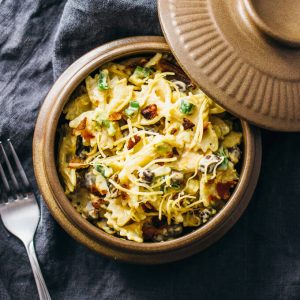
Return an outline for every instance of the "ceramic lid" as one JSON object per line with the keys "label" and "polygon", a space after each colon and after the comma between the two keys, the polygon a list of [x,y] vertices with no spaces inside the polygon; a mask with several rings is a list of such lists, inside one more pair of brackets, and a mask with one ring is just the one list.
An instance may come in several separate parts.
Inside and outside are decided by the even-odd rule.
{"label": "ceramic lid", "polygon": [[288,131],[300,131],[300,1],[290,0],[232,0],[228,1],[220,0],[158,0],[158,7],[161,24],[165,37],[177,60],[186,73],[214,100],[233,114],[261,127],[273,130]]}

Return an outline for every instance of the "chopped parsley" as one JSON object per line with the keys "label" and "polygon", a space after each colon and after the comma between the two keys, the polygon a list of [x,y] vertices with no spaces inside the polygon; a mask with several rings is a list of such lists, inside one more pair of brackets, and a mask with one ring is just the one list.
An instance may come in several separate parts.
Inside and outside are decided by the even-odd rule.
{"label": "chopped parsley", "polygon": [[195,105],[183,99],[182,99],[180,103],[180,107],[179,108],[180,112],[186,115],[189,115],[193,113],[193,110]]}
{"label": "chopped parsley", "polygon": [[107,70],[104,70],[100,71],[98,83],[98,88],[101,90],[107,90],[109,89],[108,78],[108,72]]}

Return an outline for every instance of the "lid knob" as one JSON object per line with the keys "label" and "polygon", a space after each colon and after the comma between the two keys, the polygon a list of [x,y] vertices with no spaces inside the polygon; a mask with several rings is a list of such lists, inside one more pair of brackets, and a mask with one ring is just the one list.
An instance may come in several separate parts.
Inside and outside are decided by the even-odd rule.
{"label": "lid knob", "polygon": [[286,45],[293,47],[300,47],[300,0],[243,0],[247,11],[250,17],[254,23],[262,32],[276,40]]}

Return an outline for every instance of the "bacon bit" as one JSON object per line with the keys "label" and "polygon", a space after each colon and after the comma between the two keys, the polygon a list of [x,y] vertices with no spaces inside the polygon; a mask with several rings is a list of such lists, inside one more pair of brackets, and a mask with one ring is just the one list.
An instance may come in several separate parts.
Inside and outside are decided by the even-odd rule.
{"label": "bacon bit", "polygon": [[158,165],[162,166],[166,163],[163,162],[157,162]]}
{"label": "bacon bit", "polygon": [[174,135],[178,130],[177,128],[173,128],[170,133],[170,134]]}
{"label": "bacon bit", "polygon": [[209,200],[211,201],[215,201],[220,199],[216,196],[214,195],[209,195]]}
{"label": "bacon bit", "polygon": [[206,130],[211,123],[212,122],[205,121],[203,125],[203,129]]}
{"label": "bacon bit", "polygon": [[105,195],[109,192],[106,190],[101,190],[99,191],[101,195]]}
{"label": "bacon bit", "polygon": [[90,139],[94,138],[94,135],[87,130],[85,128],[81,133],[82,137],[86,140],[90,140]]}
{"label": "bacon bit", "polygon": [[129,196],[126,192],[122,191],[120,193],[121,197],[123,200],[127,200],[129,197]]}
{"label": "bacon bit", "polygon": [[98,196],[102,196],[101,195],[95,185],[91,185],[90,187],[89,185],[89,189],[91,192],[92,193]]}
{"label": "bacon bit", "polygon": [[156,117],[157,115],[157,105],[155,104],[151,104],[145,107],[145,108],[141,110],[141,113],[145,119],[150,120]]}
{"label": "bacon bit", "polygon": [[108,118],[109,120],[113,121],[117,121],[122,119],[122,113],[120,112],[115,112],[111,114],[110,114]]}
{"label": "bacon bit", "polygon": [[103,199],[100,198],[92,201],[92,205],[95,209],[99,209],[101,206],[102,205],[106,203],[107,202]]}
{"label": "bacon bit", "polygon": [[179,154],[176,147],[173,147],[172,149],[173,155],[179,155]]}
{"label": "bacon bit", "polygon": [[72,130],[72,134],[75,135],[76,135],[79,130],[81,132],[85,130],[87,121],[87,118],[84,118],[79,124],[77,127]]}
{"label": "bacon bit", "polygon": [[90,186],[90,191],[94,194],[98,196],[102,196],[107,194],[109,192],[106,190],[98,190],[96,186],[96,184],[95,186],[94,184]]}
{"label": "bacon bit", "polygon": [[218,195],[223,199],[225,200],[229,199],[230,195],[230,189],[234,187],[236,184],[236,182],[234,181],[228,181],[230,182],[223,183],[219,182],[216,187]]}
{"label": "bacon bit", "polygon": [[184,118],[183,118],[183,124],[184,130],[187,130],[192,128],[196,125],[189,120],[190,119]]}
{"label": "bacon bit", "polygon": [[128,141],[127,146],[128,150],[131,150],[141,139],[141,137],[137,135],[134,135],[132,139],[131,137]]}
{"label": "bacon bit", "polygon": [[85,117],[79,124],[76,128],[76,130],[84,130],[86,128],[87,118]]}
{"label": "bacon bit", "polygon": [[174,155],[174,153],[172,152],[168,154],[167,157],[168,158],[172,158]]}

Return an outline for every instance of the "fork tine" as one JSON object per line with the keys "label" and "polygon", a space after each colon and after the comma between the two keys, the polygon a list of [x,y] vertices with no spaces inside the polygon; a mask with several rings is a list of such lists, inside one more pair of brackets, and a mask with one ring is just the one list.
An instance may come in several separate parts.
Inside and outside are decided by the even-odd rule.
{"label": "fork tine", "polygon": [[2,166],[0,162],[0,174],[4,187],[6,192],[10,192],[10,189],[7,178],[6,177]]}
{"label": "fork tine", "polygon": [[20,189],[20,187],[15,176],[11,165],[9,161],[6,153],[1,141],[0,142],[0,147],[6,164],[12,180],[13,182],[13,184],[16,190],[19,191]]}
{"label": "fork tine", "polygon": [[15,150],[10,140],[11,139],[7,139],[7,141],[9,145],[11,151],[16,165],[22,179],[23,183],[26,188],[30,187],[30,184],[25,172],[23,168]]}

